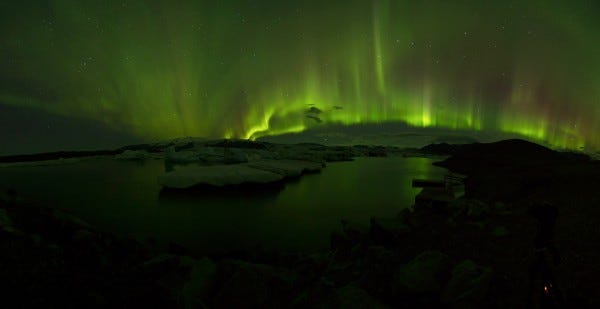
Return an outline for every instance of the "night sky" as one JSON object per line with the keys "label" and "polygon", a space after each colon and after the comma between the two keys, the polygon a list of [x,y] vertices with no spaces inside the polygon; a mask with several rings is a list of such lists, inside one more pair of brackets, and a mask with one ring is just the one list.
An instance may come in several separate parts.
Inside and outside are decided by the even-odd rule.
{"label": "night sky", "polygon": [[[98,1],[62,0],[58,1],[1,1],[0,6],[0,110],[4,113],[2,130],[11,130],[14,141],[43,133],[67,118],[74,125],[65,131],[94,142],[102,132],[143,139],[159,139],[188,136],[254,138],[265,135],[302,131],[311,127],[341,124],[404,122],[417,127],[436,127],[516,133],[563,148],[600,147],[600,61],[600,1],[373,1],[365,0],[321,1]],[[47,116],[36,116],[34,130],[24,119],[6,114],[16,110]]]}

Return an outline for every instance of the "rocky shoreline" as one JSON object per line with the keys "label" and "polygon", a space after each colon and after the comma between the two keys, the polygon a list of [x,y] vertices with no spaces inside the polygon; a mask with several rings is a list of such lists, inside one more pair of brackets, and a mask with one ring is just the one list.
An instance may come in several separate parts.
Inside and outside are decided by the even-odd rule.
{"label": "rocky shoreline", "polygon": [[[152,245],[104,233],[66,213],[55,209],[19,203],[17,192],[7,192],[0,200],[0,245],[2,249],[0,279],[5,302],[25,307],[139,307],[232,308],[338,307],[343,308],[427,307],[490,308],[568,306],[581,308],[598,306],[599,252],[591,245],[598,242],[597,188],[600,183],[600,164],[583,156],[561,154],[531,143],[512,140],[495,143],[445,147],[438,146],[410,151],[424,155],[452,155],[438,164],[465,175],[465,196],[441,205],[421,201],[392,218],[373,218],[367,227],[342,221],[342,232],[330,235],[330,249],[316,254],[271,252],[261,249],[210,256],[193,256],[180,246],[173,244],[165,251]],[[342,151],[323,150],[317,145],[306,145],[307,152],[283,158],[287,160],[307,158],[306,154],[327,153],[320,158],[347,158],[337,153],[350,153],[361,147],[346,148]],[[200,152],[194,144],[174,151]],[[362,154],[382,155],[377,150],[366,146]]]}

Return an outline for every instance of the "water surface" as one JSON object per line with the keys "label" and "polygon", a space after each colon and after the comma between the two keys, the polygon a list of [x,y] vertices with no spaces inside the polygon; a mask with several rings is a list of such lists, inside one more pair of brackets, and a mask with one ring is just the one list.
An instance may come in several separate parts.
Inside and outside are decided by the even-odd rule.
{"label": "water surface", "polygon": [[445,170],[431,165],[434,159],[391,157],[387,158],[358,158],[352,162],[329,163],[321,173],[306,175],[296,181],[286,184],[281,191],[266,195],[262,194],[249,196],[243,194],[175,197],[162,195],[156,179],[165,170],[162,160],[152,160],[141,163],[99,159],[58,166],[16,167],[0,168],[0,186],[15,188],[23,198],[69,211],[103,230],[144,240],[153,236],[161,242],[174,241],[198,252],[203,252],[238,249],[258,245],[268,248],[287,250],[306,250],[322,248],[328,245],[330,232],[339,228],[341,219],[367,224],[372,216],[394,216],[405,207],[410,207],[418,190],[410,187],[412,178],[441,177]]}

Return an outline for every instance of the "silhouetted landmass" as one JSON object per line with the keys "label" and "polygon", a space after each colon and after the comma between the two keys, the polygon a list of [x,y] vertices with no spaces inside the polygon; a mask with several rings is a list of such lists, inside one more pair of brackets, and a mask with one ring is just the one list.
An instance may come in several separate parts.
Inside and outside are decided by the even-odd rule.
{"label": "silhouetted landmass", "polygon": [[420,148],[420,152],[421,151],[428,154],[437,155],[452,155],[456,153],[460,148],[460,145],[457,145],[445,143],[435,143],[437,144],[432,144],[424,146],[425,147]]}
{"label": "silhouetted landmass", "polygon": [[120,154],[128,150],[143,150],[151,153],[155,153],[163,151],[164,147],[151,144],[139,144],[137,145],[131,145],[112,150],[102,150],[80,151],[64,151],[30,154],[0,156],[0,163],[29,162],[55,160],[63,159],[80,158],[98,156],[111,156]]}
{"label": "silhouetted landmass", "polygon": [[461,173],[466,173],[483,168],[501,168],[505,166],[525,166],[535,164],[543,164],[556,162],[563,158],[559,153],[543,146],[522,140],[514,139],[485,144],[481,143],[447,146],[452,156],[436,165],[448,168]]}
{"label": "silhouetted landmass", "polygon": [[36,154],[16,155],[4,156],[0,157],[0,163],[25,162],[43,161],[73,158],[78,158],[96,156],[116,155],[122,152],[121,150],[100,150],[96,151],[64,151],[45,153]]}
{"label": "silhouetted landmass", "polygon": [[207,144],[214,147],[227,147],[231,148],[252,149],[268,149],[268,143],[250,141],[248,140],[221,140],[223,141],[219,141],[212,143]]}
{"label": "silhouetted landmass", "polygon": [[597,297],[600,286],[597,279],[600,275],[600,251],[591,247],[600,240],[600,211],[600,195],[597,190],[600,186],[600,162],[591,160],[587,155],[578,153],[556,152],[542,146],[520,140],[508,140],[489,144],[476,144],[460,146],[455,155],[435,164],[469,176],[465,179],[465,197],[473,199],[503,202],[510,206],[514,212],[526,213],[538,220],[539,232],[533,241],[535,247],[549,257],[535,257],[533,264],[548,260],[552,266],[535,266],[531,272],[542,273],[556,281],[552,288],[559,287],[564,295],[565,301],[575,303],[579,300],[588,300],[597,305],[599,301]]}

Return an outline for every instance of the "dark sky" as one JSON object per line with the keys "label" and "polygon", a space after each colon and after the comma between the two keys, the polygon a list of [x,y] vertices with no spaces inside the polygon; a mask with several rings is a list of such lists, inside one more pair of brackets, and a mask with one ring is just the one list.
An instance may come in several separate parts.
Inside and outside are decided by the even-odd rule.
{"label": "dark sky", "polygon": [[600,2],[594,1],[272,1],[53,1],[1,1],[0,6],[0,109],[2,116],[0,154],[12,147],[47,148],[45,144],[64,147],[108,144],[135,139],[159,139],[183,136],[234,137],[246,138],[304,130],[311,127],[338,124],[404,122],[417,127],[436,127],[518,133],[560,147],[598,147],[600,107]]}
{"label": "dark sky", "polygon": [[144,142],[142,138],[108,127],[104,123],[97,121],[53,114],[38,110],[13,106],[0,105],[0,151],[0,155],[8,155],[66,150],[92,150],[117,148],[124,145],[134,144]]}

